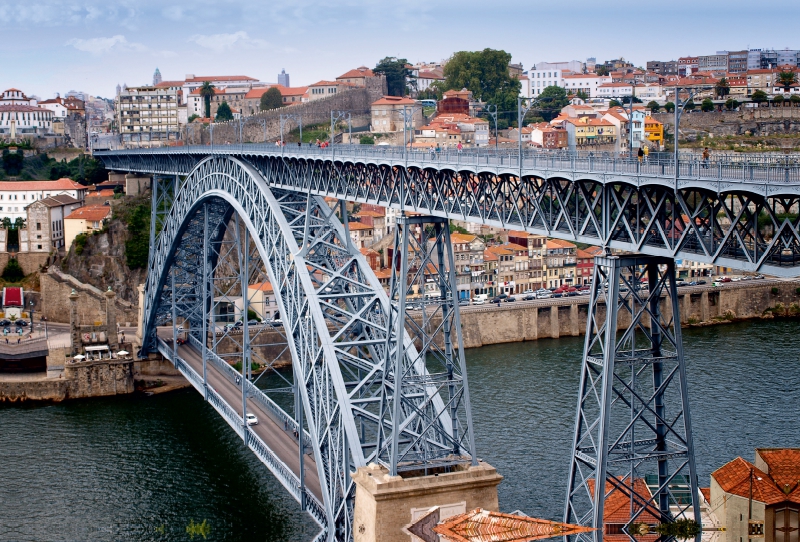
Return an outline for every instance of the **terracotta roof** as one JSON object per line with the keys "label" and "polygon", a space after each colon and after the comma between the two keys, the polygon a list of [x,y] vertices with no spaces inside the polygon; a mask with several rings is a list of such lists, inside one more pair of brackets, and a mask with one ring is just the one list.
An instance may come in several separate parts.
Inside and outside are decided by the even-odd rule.
{"label": "terracotta roof", "polygon": [[271,293],[274,291],[272,286],[270,282],[267,281],[251,284],[248,287],[249,290],[254,290],[263,292],[267,293]]}
{"label": "terracotta roof", "polygon": [[548,238],[547,243],[548,248],[576,248],[576,245],[570,242],[558,239],[554,239]]}
{"label": "terracotta roof", "polygon": [[370,77],[374,77],[374,74],[372,70],[364,66],[354,69],[352,69],[336,78],[337,79],[355,78]]}
{"label": "terracotta roof", "polygon": [[367,256],[374,255],[378,257],[379,253],[373,249],[369,248],[360,248],[359,251],[360,251],[362,255]]}
{"label": "terracotta roof", "polygon": [[[610,481],[606,481],[605,488],[606,497],[604,506],[603,521],[607,524],[627,524],[631,518],[631,501],[630,494],[618,488],[612,492],[612,485]],[[657,510],[657,503],[651,503],[655,510],[651,512],[648,508],[637,516],[637,522],[653,525],[660,524],[659,517],[654,514]],[[635,478],[633,488],[636,494],[650,498],[653,496],[643,478]],[[591,495],[594,495],[595,479],[589,479],[587,484]],[[634,505],[635,513],[642,509],[641,503]],[[616,478],[628,486],[629,478],[622,479]]]}
{"label": "terracotta roof", "polygon": [[349,222],[348,226],[350,230],[361,230],[372,229],[375,227],[365,224],[363,224],[359,222]]}
{"label": "terracotta roof", "polygon": [[115,193],[113,189],[102,189],[94,191],[88,192],[87,191],[86,198],[95,197],[113,197]]}
{"label": "terracotta roof", "polygon": [[391,277],[391,270],[389,269],[381,269],[379,270],[375,270],[374,272],[377,278],[380,279],[390,279]]}
{"label": "terracotta roof", "polygon": [[309,87],[287,87],[279,86],[282,96],[288,96],[303,95],[307,93]]}
{"label": "terracotta roof", "polygon": [[519,515],[508,514],[480,509],[475,510],[449,518],[441,522],[432,529],[444,539],[459,542],[525,542],[556,537],[566,537],[575,534],[594,531],[592,528],[550,521]]}
{"label": "terracotta roof", "polygon": [[498,261],[497,254],[488,248],[484,250],[484,262],[491,261]]}
{"label": "terracotta roof", "polygon": [[710,487],[705,487],[707,488],[699,488],[700,491],[703,497],[707,503],[710,503],[711,499],[710,494]]}
{"label": "terracotta roof", "polygon": [[51,190],[85,190],[86,187],[68,178],[64,178],[54,181],[0,181],[0,191],[27,191],[38,190],[42,191]]}
{"label": "terracotta roof", "polygon": [[583,249],[577,249],[576,253],[576,257],[578,258],[589,259],[593,259],[595,255]]}
{"label": "terracotta roof", "polygon": [[772,504],[788,500],[800,503],[800,495],[788,495],[779,489],[769,475],[756,467],[751,463],[738,457],[711,474],[723,491],[746,498],[750,496],[751,471],[752,473],[752,491],[753,499],[766,504]]}
{"label": "terracotta roof", "polygon": [[388,96],[384,96],[384,97],[372,103],[372,105],[413,105],[417,103],[412,99],[404,97]]}
{"label": "terracotta roof", "polygon": [[58,195],[44,198],[39,200],[33,203],[40,203],[45,205],[48,207],[57,207],[71,204],[80,203],[80,201],[66,194],[60,194]]}
{"label": "terracotta roof", "polygon": [[769,476],[785,494],[787,490],[794,493],[800,483],[800,449],[796,448],[782,448],[778,449],[757,449],[756,452],[761,459],[767,464]]}
{"label": "terracotta roof", "polygon": [[385,213],[376,212],[376,211],[363,210],[352,216],[361,217],[361,216],[368,217],[377,218],[384,217]]}
{"label": "terracotta roof", "polygon": [[154,86],[156,88],[182,87],[185,83],[185,81],[163,81]]}
{"label": "terracotta roof", "polygon": [[106,219],[111,211],[111,207],[104,205],[91,205],[77,208],[64,219],[73,219],[93,221],[98,221]]}
{"label": "terracotta roof", "polygon": [[475,235],[469,234],[462,234],[457,232],[450,235],[451,243],[470,243],[477,238]]}
{"label": "terracotta roof", "polygon": [[0,112],[26,112],[30,113],[35,112],[44,112],[52,114],[52,111],[48,109],[39,107],[21,104],[5,104],[0,106]]}

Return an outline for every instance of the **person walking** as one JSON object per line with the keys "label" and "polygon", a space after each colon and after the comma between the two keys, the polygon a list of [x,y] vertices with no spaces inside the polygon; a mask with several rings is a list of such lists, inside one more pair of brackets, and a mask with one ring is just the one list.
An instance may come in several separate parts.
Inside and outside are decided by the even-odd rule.
{"label": "person walking", "polygon": [[458,153],[461,153],[463,148],[462,143],[458,141],[457,148]]}
{"label": "person walking", "polygon": [[641,164],[643,160],[644,154],[642,147],[639,147],[638,152],[637,150],[638,162]]}
{"label": "person walking", "polygon": [[645,146],[643,151],[644,153],[644,159],[646,163],[647,161],[649,156],[649,152],[650,152],[649,146]]}
{"label": "person walking", "polygon": [[702,154],[702,167],[706,170],[709,166],[710,152],[708,147],[705,147]]}

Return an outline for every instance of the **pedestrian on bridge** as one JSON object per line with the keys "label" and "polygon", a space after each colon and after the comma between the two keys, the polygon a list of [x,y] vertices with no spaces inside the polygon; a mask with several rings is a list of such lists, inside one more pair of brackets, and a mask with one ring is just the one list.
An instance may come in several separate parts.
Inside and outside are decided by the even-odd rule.
{"label": "pedestrian on bridge", "polygon": [[644,154],[643,148],[641,147],[639,147],[637,154],[638,158],[638,162],[641,164],[643,160]]}
{"label": "pedestrian on bridge", "polygon": [[705,147],[703,152],[702,155],[702,167],[706,169],[710,166],[709,165],[710,152],[708,147]]}

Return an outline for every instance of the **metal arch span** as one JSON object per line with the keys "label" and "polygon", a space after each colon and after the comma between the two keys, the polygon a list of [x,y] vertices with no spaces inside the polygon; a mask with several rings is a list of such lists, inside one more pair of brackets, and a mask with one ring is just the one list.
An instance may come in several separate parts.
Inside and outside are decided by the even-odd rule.
{"label": "metal arch span", "polygon": [[751,165],[748,161],[709,166],[681,162],[676,182],[672,163],[634,164],[576,156],[526,156],[521,163],[513,157],[459,156],[446,159],[427,159],[425,153],[396,154],[391,152],[355,150],[319,152],[316,148],[282,151],[251,145],[220,147],[199,147],[145,151],[120,151],[98,154],[110,169],[151,173],[186,174],[193,165],[209,154],[241,157],[259,170],[271,187],[419,212],[425,214],[485,224],[652,255],[689,259],[751,271],[761,271],[780,276],[796,276],[800,271],[800,173],[797,166]]}
{"label": "metal arch span", "polygon": [[[329,539],[346,540],[352,539],[352,510],[355,491],[350,472],[376,459],[380,398],[386,349],[395,350],[397,338],[389,330],[389,299],[371,270],[323,199],[298,192],[269,188],[257,169],[234,158],[215,156],[201,161],[177,188],[151,257],[144,302],[143,350],[166,352],[165,343],[156,337],[156,327],[180,317],[189,322],[193,343],[203,347],[202,323],[209,308],[203,289],[203,275],[216,265],[203,247],[204,239],[221,239],[230,216],[239,217],[250,236],[274,289],[292,355],[292,367],[297,381],[320,483]],[[441,397],[416,397],[416,401],[441,403]],[[409,427],[403,430],[409,440],[421,438]],[[404,346],[412,358],[413,345],[405,334]],[[416,374],[425,374],[424,366],[416,366]]]}

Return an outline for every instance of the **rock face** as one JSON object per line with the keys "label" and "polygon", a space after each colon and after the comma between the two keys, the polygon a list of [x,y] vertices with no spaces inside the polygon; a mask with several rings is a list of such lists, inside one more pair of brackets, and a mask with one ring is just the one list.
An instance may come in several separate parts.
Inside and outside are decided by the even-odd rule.
{"label": "rock face", "polygon": [[76,255],[74,243],[66,258],[61,263],[61,269],[81,281],[104,291],[110,286],[119,298],[138,306],[138,285],[145,281],[146,269],[129,269],[126,264],[125,251],[125,244],[130,235],[124,222],[113,217],[104,233],[93,234],[88,237],[81,255]]}

